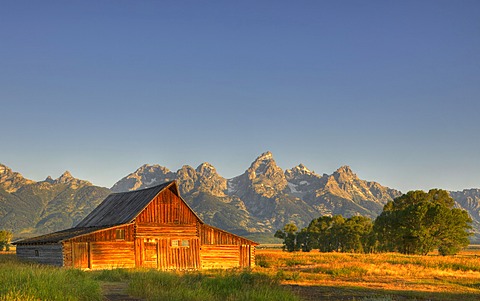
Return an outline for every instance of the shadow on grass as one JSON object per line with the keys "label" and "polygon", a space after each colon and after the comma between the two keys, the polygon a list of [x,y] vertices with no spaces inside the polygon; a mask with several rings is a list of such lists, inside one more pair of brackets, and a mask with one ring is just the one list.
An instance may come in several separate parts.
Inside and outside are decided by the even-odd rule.
{"label": "shadow on grass", "polygon": [[451,293],[447,292],[431,292],[417,291],[395,290],[374,289],[350,286],[313,286],[291,285],[284,285],[288,288],[302,299],[306,301],[317,300],[340,301],[354,301],[370,300],[401,301],[414,300],[421,301],[425,300],[438,301],[449,301],[453,300],[472,301],[476,301],[480,300],[480,292]]}

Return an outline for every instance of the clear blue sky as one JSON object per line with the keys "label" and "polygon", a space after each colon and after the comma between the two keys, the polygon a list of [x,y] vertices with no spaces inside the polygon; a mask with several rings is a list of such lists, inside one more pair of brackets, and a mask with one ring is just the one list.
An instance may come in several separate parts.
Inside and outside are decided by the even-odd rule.
{"label": "clear blue sky", "polygon": [[455,190],[480,186],[480,1],[191,1],[1,1],[0,6],[0,162],[34,180],[42,180],[49,175],[57,177],[66,169],[76,176],[107,187],[145,163],[159,164],[175,171],[185,163],[195,167],[206,161],[214,165],[222,176],[229,178],[240,175],[260,153],[270,150],[283,170],[302,163],[319,174],[332,172],[342,165],[350,165],[360,178],[402,190],[440,188]]}

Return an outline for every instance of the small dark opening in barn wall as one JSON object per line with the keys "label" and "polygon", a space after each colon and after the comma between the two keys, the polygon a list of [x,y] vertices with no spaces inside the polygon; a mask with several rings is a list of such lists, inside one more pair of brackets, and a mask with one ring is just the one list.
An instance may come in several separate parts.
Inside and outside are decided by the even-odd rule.
{"label": "small dark opening in barn wall", "polygon": [[125,230],[123,229],[116,229],[116,240],[125,240]]}
{"label": "small dark opening in barn wall", "polygon": [[35,257],[39,257],[39,250],[35,250]]}

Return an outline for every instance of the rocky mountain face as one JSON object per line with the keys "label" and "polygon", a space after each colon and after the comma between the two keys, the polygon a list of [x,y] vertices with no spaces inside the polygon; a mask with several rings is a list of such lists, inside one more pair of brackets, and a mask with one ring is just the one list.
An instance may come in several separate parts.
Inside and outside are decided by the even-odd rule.
{"label": "rocky mountain face", "polygon": [[87,215],[92,210],[110,193],[110,189],[94,186],[88,181],[76,179],[67,171],[58,178],[53,180],[50,176],[43,181],[37,182],[26,179],[20,174],[3,165],[0,165],[0,229],[7,229],[13,231],[16,237],[24,237],[47,233],[72,227]]}
{"label": "rocky mountain face", "polygon": [[[25,179],[21,174],[14,172],[4,165],[0,165],[0,229],[12,229],[17,236],[30,236],[72,227],[91,211],[111,192],[120,192],[141,189],[157,185],[167,181],[177,180],[181,195],[195,212],[207,223],[234,233],[251,237],[272,237],[272,233],[293,221],[299,228],[307,226],[310,221],[318,216],[340,214],[347,217],[358,215],[362,215],[374,218],[380,213],[387,202],[401,195],[400,191],[383,186],[378,183],[362,180],[347,166],[342,166],[331,174],[317,174],[301,164],[285,171],[278,167],[270,151],[260,155],[243,174],[231,179],[226,179],[219,175],[214,166],[208,163],[202,163],[196,168],[186,165],[175,172],[159,165],[144,165],[117,182],[111,189],[94,186],[88,182],[74,178],[68,171],[55,180],[50,177],[40,182]],[[467,210],[472,217],[476,234],[476,240],[480,242],[480,189],[471,189],[457,192],[450,192],[458,207]],[[261,236],[252,236],[253,232]]]}
{"label": "rocky mountain face", "polygon": [[16,191],[23,186],[26,185],[34,183],[35,182],[24,178],[21,174],[17,172],[13,172],[11,169],[6,166],[2,164],[0,164],[0,188],[9,193],[12,193]]}
{"label": "rocky mountain face", "polygon": [[117,192],[149,187],[163,181],[176,179],[183,197],[205,222],[238,234],[244,235],[251,232],[271,233],[283,227],[284,223],[293,222],[300,227],[306,226],[312,219],[322,215],[341,214],[345,216],[364,215],[375,218],[382,210],[385,203],[402,194],[398,191],[384,187],[377,183],[364,181],[358,178],[348,166],[341,167],[331,175],[317,175],[302,164],[284,171],[277,165],[271,152],[260,154],[243,174],[228,180],[220,176],[211,164],[203,163],[195,169],[189,166],[184,166],[176,172],[172,172],[165,168],[157,165],[150,166],[146,165],[122,179],[111,188]]}

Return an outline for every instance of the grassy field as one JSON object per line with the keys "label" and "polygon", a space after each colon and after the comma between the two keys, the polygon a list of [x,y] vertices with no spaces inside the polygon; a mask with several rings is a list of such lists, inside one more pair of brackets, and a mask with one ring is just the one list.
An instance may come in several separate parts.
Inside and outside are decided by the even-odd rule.
{"label": "grassy field", "polygon": [[308,253],[288,253],[277,250],[266,249],[257,251],[257,271],[267,274],[280,280],[283,284],[288,285],[307,300],[441,300],[480,300],[480,250],[472,248],[456,256],[449,256],[445,257],[434,254],[427,256],[410,256],[393,253],[381,254],[363,254],[321,253],[313,251]]}
{"label": "grassy field", "polygon": [[459,300],[466,301],[480,300],[480,248],[472,248],[456,256],[443,257],[435,254],[427,256],[409,256],[391,253],[385,254],[351,254],[308,252],[288,253],[273,249],[258,249],[256,255],[257,267],[251,271],[241,270],[192,272],[186,273],[168,273],[141,269],[127,270],[123,269],[98,271],[92,272],[43,266],[18,262],[13,254],[0,254],[0,300],[104,300],[102,289],[107,284],[116,283],[124,285],[126,294],[148,300],[203,300],[207,301],[264,300],[315,300],[348,301]]}
{"label": "grassy field", "polygon": [[20,301],[43,300],[102,300],[102,293],[98,282],[85,272],[73,269],[63,269],[35,264],[28,264],[17,262],[15,254],[0,254],[0,300],[5,301],[16,300]]}
{"label": "grassy field", "polygon": [[155,270],[141,269],[122,269],[95,271],[83,271],[75,269],[58,268],[29,263],[18,262],[14,254],[0,254],[0,301],[63,300],[104,300],[104,293],[101,288],[116,283],[126,284],[126,294],[148,300],[181,301],[189,300],[196,301],[240,301],[247,300],[270,301],[295,301],[300,300],[292,291],[281,285],[278,280],[260,272],[241,270],[193,272],[180,273],[170,272],[160,272]]}

